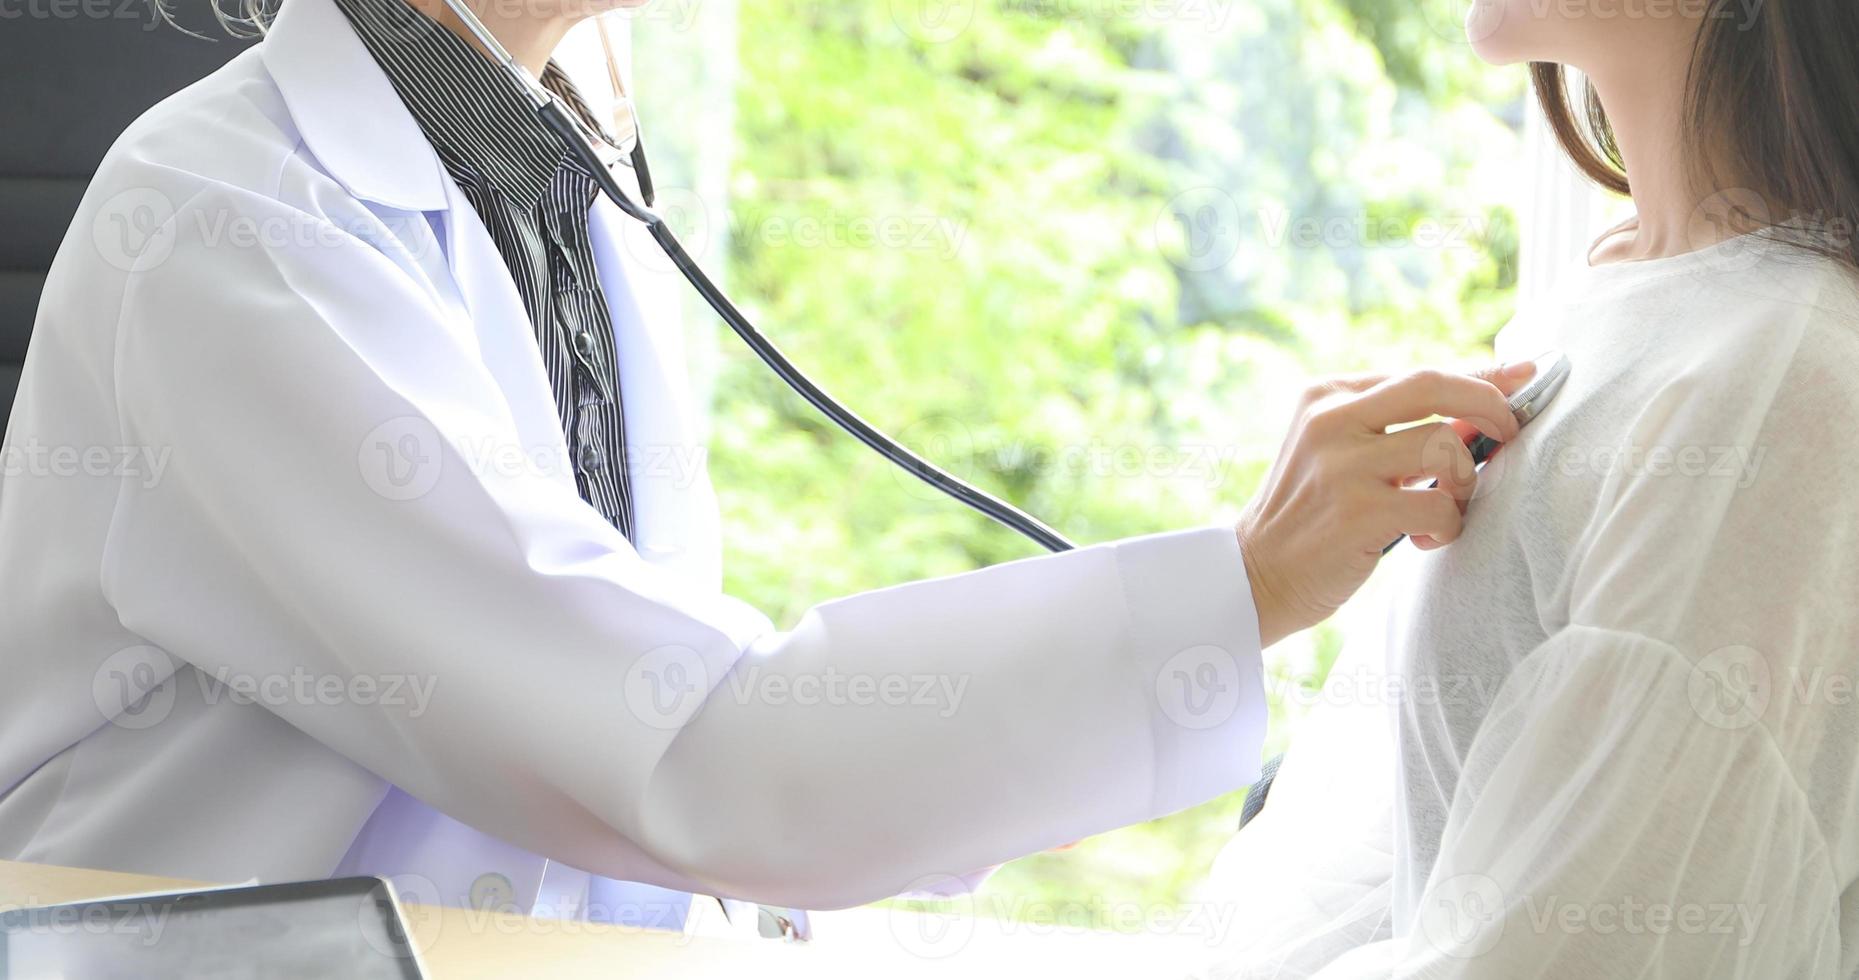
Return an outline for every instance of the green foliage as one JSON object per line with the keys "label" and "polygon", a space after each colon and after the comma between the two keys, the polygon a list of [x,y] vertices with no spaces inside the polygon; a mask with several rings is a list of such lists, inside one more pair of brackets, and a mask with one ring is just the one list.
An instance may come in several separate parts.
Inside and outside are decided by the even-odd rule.
{"label": "green foliage", "polygon": [[[897,16],[907,1],[756,0],[741,7],[741,65],[728,270],[734,288],[790,354],[863,414],[958,473],[1014,500],[1085,542],[1231,519],[1272,461],[1295,390],[1312,373],[1462,360],[1485,344],[1509,314],[1517,241],[1507,202],[1519,78],[1479,68],[1461,42],[1444,41],[1421,9],[1361,0],[1285,0],[1135,5],[1104,0],[982,0],[972,23],[948,40],[924,40]],[[789,624],[808,606],[839,595],[1030,555],[1032,547],[912,483],[833,431],[733,345],[725,344],[712,467],[726,504],[729,588]],[[989,887],[1046,901],[1177,901],[1188,895],[1235,824],[1241,793],[1204,807],[1008,867]],[[1312,661],[1325,671],[1342,637],[1320,631]]]}

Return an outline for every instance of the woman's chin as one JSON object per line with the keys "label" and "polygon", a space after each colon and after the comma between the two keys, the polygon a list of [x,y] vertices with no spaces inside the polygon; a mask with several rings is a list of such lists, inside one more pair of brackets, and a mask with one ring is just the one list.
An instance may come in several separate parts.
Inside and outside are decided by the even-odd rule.
{"label": "woman's chin", "polygon": [[1509,66],[1532,60],[1523,54],[1514,46],[1501,43],[1494,38],[1480,39],[1474,37],[1471,41],[1471,49],[1485,63],[1495,66]]}

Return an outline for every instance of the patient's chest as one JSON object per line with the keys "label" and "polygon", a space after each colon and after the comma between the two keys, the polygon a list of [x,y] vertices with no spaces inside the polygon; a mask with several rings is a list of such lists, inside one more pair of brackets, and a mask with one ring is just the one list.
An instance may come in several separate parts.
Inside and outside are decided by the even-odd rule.
{"label": "patient's chest", "polygon": [[1396,805],[1397,889],[1415,898],[1433,864],[1462,764],[1489,710],[1515,666],[1569,621],[1569,585],[1611,476],[1625,462],[1617,458],[1633,419],[1634,371],[1646,369],[1633,338],[1564,329],[1555,322],[1527,349],[1501,351],[1509,359],[1528,357],[1552,346],[1566,351],[1574,366],[1568,383],[1547,410],[1485,467],[1460,540],[1432,553],[1407,553],[1391,571],[1399,576],[1387,628],[1388,669],[1397,680],[1394,719],[1400,767]]}

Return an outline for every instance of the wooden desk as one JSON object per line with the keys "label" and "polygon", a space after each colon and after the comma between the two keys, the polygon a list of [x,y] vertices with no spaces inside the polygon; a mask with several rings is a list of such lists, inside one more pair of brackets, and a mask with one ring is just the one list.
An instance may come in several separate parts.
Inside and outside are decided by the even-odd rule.
{"label": "wooden desk", "polygon": [[[814,943],[798,945],[744,939],[687,937],[664,932],[411,905],[404,912],[431,975],[438,980],[530,978],[749,978],[753,980],[899,980],[1045,976],[1053,979],[1113,977],[1154,978],[1183,975],[1210,956],[1206,941],[1120,935],[979,920],[961,922],[941,943],[923,944],[910,939],[917,922],[907,913],[865,908],[816,916]],[[113,895],[198,888],[198,883],[136,875],[0,861],[0,908],[64,903]],[[948,923],[933,923],[928,936]]]}

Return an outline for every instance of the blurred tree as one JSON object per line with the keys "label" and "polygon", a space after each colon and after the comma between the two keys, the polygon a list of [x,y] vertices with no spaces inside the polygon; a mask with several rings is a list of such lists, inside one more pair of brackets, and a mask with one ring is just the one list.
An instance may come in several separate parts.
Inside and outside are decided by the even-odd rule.
{"label": "blurred tree", "polygon": [[[737,144],[727,199],[705,207],[727,217],[729,275],[737,294],[791,355],[864,415],[957,472],[1020,503],[1085,542],[1231,519],[1270,463],[1295,391],[1311,373],[1462,359],[1486,343],[1509,314],[1517,240],[1509,214],[1520,77],[1483,70],[1441,24],[1438,0],[1414,7],[1357,0],[1016,0],[759,0],[741,5]],[[730,589],[788,624],[807,606],[838,595],[1026,556],[1032,547],[910,481],[832,430],[750,358],[726,342],[717,391],[713,471],[724,496]],[[1237,797],[1008,867],[989,890],[1055,907],[1182,901],[1233,827]],[[1307,637],[1292,675],[1320,678],[1344,638],[1325,627]]]}

